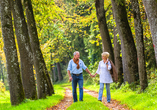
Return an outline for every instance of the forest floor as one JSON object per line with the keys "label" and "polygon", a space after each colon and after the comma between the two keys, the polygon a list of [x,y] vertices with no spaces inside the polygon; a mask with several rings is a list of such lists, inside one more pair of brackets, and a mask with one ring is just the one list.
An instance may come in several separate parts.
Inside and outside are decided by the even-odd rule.
{"label": "forest floor", "polygon": [[[65,110],[73,103],[72,94],[72,93],[71,89],[67,88],[65,88],[66,92],[65,90],[65,95],[63,100],[59,101],[61,102],[56,105],[50,108],[47,108],[47,110]],[[104,105],[105,106],[109,108],[111,110],[131,110],[126,106],[128,105],[120,104],[120,101],[115,100],[111,99],[111,101],[109,104],[106,100],[106,97],[103,96],[103,98],[102,102]],[[94,91],[89,90],[84,88],[84,92],[85,92],[92,96],[97,98],[98,97],[98,93]]]}

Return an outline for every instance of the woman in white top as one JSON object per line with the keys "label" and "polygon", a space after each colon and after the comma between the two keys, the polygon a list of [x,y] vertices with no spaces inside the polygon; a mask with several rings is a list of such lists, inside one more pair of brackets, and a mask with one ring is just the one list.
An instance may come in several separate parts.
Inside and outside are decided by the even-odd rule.
{"label": "woman in white top", "polygon": [[111,67],[112,69],[110,61],[108,60],[109,54],[108,52],[104,52],[100,55],[102,55],[102,61],[99,62],[99,65],[97,70],[95,74],[94,73],[94,77],[96,74],[99,74],[100,78],[100,86],[98,100],[101,101],[102,101],[103,90],[104,88],[104,84],[106,84],[107,99],[107,101],[109,104],[111,99],[110,90],[110,83],[112,83],[113,82],[112,77],[110,73]]}

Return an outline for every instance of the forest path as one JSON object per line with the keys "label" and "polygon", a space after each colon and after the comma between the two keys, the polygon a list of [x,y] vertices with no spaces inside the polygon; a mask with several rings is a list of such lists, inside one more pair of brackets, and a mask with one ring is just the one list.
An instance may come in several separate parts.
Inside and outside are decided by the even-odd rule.
{"label": "forest path", "polygon": [[47,110],[66,110],[73,102],[72,96],[72,92],[71,89],[67,88],[65,88],[65,95],[63,100],[61,100],[61,102],[54,106],[50,108],[45,109]]}
{"label": "forest path", "polygon": [[[123,106],[122,104],[121,106],[120,101],[114,100],[112,98],[110,103],[107,102],[106,97],[103,96],[102,99],[102,103],[111,110],[131,110],[127,107],[128,106],[123,104]],[[98,98],[98,93],[94,91],[89,90],[84,88],[84,92],[85,92],[89,94],[94,97]]]}
{"label": "forest path", "polygon": [[[61,100],[61,102],[54,106],[50,108],[45,109],[48,110],[66,110],[73,102],[72,93],[71,89],[70,89],[66,87],[65,89],[66,91],[65,90],[65,95],[63,100]],[[128,108],[127,105],[123,104],[122,106],[120,103],[120,101],[118,101],[111,99],[111,101],[109,104],[106,100],[106,97],[103,96],[102,104],[103,102],[104,106],[108,107],[110,110],[132,110]],[[98,97],[98,93],[94,91],[89,90],[84,88],[84,92],[85,92],[92,96],[97,98]]]}

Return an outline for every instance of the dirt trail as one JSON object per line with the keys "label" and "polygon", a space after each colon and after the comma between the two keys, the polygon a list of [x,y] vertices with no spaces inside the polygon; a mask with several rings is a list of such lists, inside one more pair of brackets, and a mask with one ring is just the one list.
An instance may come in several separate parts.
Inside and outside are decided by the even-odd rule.
{"label": "dirt trail", "polygon": [[[66,90],[64,99],[63,100],[62,99],[60,103],[50,108],[45,109],[47,110],[66,110],[73,102],[72,94],[71,89],[67,88],[65,88]],[[125,105],[123,104],[122,106],[119,101],[113,100],[111,98],[111,102],[109,103],[107,103],[106,99],[107,98],[103,96],[103,98],[102,103],[111,110],[132,110],[130,109]],[[92,96],[97,98],[98,97],[98,93],[97,92],[85,89],[84,88],[84,92],[85,92],[91,95]]]}
{"label": "dirt trail", "polygon": [[60,103],[50,108],[47,108],[47,110],[66,110],[73,102],[72,97],[72,93],[70,89],[68,88],[66,88],[65,95],[64,99],[63,100],[62,99]]}
{"label": "dirt trail", "polygon": [[[103,96],[102,103],[111,110],[130,110],[127,106],[123,104],[122,106],[119,101],[113,100],[111,98],[111,102],[109,103],[107,102],[106,97]],[[91,95],[92,95],[92,96],[97,98],[98,97],[98,93],[94,91],[89,91],[91,90],[84,89],[84,93],[85,92]]]}

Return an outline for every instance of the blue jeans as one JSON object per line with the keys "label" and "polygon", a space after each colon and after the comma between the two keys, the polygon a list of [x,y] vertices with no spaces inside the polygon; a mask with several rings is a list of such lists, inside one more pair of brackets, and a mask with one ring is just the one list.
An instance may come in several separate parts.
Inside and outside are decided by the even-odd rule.
{"label": "blue jeans", "polygon": [[[110,83],[106,83],[106,88],[107,98],[107,102],[110,102],[111,98],[110,91]],[[100,83],[100,86],[98,99],[99,100],[103,101],[102,100],[103,91],[104,87],[104,83]]]}
{"label": "blue jeans", "polygon": [[72,88],[73,92],[72,90],[73,96],[74,103],[75,102],[77,102],[77,92],[76,87],[77,89],[77,82],[79,85],[79,100],[82,101],[83,101],[83,75],[81,74],[78,76],[72,74],[72,79],[73,77],[72,84]]}

